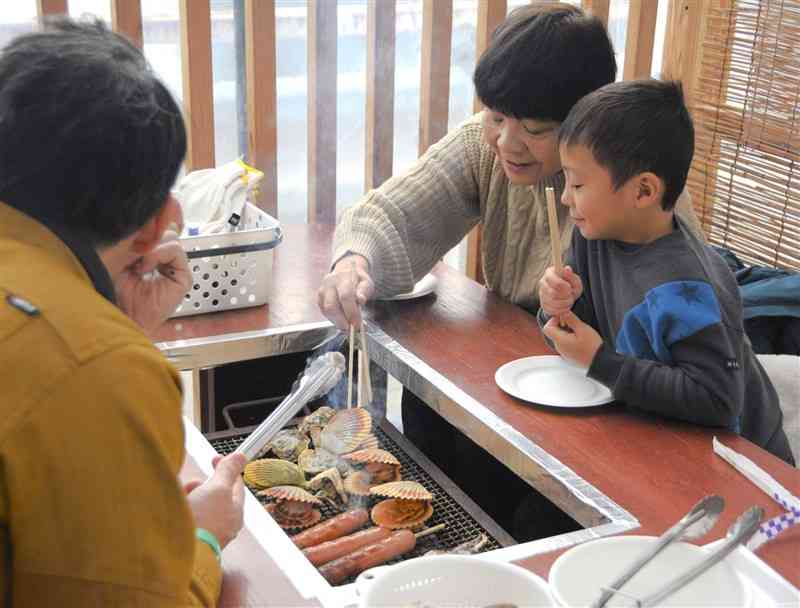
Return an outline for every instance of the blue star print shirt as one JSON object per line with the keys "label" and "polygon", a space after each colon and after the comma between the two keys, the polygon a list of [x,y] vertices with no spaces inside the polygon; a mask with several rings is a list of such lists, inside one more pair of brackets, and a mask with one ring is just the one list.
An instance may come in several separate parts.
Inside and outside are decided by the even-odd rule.
{"label": "blue star print shirt", "polygon": [[[703,425],[723,427],[738,433],[785,460],[792,458],[781,424],[782,418],[775,390],[754,355],[743,326],[742,306],[736,281],[724,261],[714,251],[696,239],[677,219],[674,232],[646,245],[632,245],[614,241],[584,239],[576,228],[573,233],[568,262],[583,281],[584,291],[572,310],[600,333],[604,341],[587,374],[610,388],[618,401],[642,410]],[[547,318],[540,310],[540,324]]]}

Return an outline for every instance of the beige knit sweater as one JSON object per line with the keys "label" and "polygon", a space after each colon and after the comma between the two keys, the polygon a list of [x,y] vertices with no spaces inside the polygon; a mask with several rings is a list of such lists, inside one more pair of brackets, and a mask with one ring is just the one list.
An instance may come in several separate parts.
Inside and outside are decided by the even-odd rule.
{"label": "beige knit sweater", "polygon": [[[369,262],[378,297],[407,292],[453,247],[478,223],[482,223],[481,255],[486,286],[503,298],[531,310],[538,308],[538,282],[550,262],[549,226],[544,188],[553,186],[558,201],[564,189],[564,174],[559,173],[532,186],[516,186],[510,183],[492,149],[483,142],[482,120],[479,112],[430,148],[406,173],[391,178],[378,188],[370,191],[356,204],[343,212],[335,233],[333,263],[349,252],[362,254]],[[573,226],[566,206],[558,204],[562,247],[568,247]],[[699,226],[685,191],[678,203],[682,218],[699,234]]]}

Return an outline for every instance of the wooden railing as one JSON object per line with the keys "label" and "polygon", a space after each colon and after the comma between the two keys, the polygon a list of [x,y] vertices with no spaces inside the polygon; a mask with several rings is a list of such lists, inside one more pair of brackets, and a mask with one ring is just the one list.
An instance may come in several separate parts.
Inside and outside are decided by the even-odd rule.
{"label": "wooden railing", "polygon": [[[336,174],[337,0],[308,0],[308,216],[311,222],[334,222],[336,214]],[[266,174],[260,205],[277,218],[277,183],[276,64],[276,17],[274,0],[245,0],[245,71],[247,75],[248,161]],[[392,175],[393,133],[392,117],[394,105],[395,21],[396,0],[367,0],[367,36],[365,189],[376,187]],[[211,21],[209,0],[180,0],[181,36],[183,63],[183,98],[189,133],[189,146],[186,170],[215,166],[214,115],[211,58]],[[669,2],[670,15],[664,50],[664,70],[674,78],[693,74],[698,32],[699,5],[706,0],[630,0],[623,75],[626,79],[650,75],[654,44],[656,18],[659,2]],[[419,154],[447,132],[453,0],[423,0],[422,53],[420,84]],[[140,0],[111,0],[113,27],[141,47],[143,42]],[[476,55],[483,53],[496,26],[506,17],[507,0],[478,0]],[[480,280],[480,228],[468,237],[467,274]],[[608,24],[610,0],[582,0],[582,6]],[[66,13],[69,0],[37,0],[39,15]],[[481,106],[476,98],[473,106],[477,112]]]}

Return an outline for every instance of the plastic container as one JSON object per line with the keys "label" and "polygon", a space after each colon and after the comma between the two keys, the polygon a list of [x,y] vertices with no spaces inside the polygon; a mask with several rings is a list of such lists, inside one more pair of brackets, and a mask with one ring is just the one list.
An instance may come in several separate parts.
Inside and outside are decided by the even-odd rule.
{"label": "plastic container", "polygon": [[190,236],[180,238],[180,242],[188,257],[193,279],[192,287],[185,296],[183,302],[171,316],[176,317],[256,306],[266,303],[271,286],[273,250],[284,239],[278,221],[251,203],[247,203],[240,225],[235,232],[205,236]]}

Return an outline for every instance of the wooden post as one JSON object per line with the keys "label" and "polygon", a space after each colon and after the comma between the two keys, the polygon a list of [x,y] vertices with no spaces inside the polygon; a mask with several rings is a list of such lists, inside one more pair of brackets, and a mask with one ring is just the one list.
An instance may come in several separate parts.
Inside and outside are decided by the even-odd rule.
{"label": "wooden post", "polygon": [[37,13],[40,18],[49,15],[68,15],[68,0],[37,0]]}
{"label": "wooden post", "polygon": [[367,73],[365,127],[366,136],[365,149],[365,191],[377,187],[392,175],[393,167],[393,133],[394,111],[396,0],[368,0],[367,9]]}
{"label": "wooden post", "polygon": [[111,0],[111,6],[112,26],[114,30],[126,36],[134,44],[139,48],[143,50],[143,29],[141,7],[141,0]]}
{"label": "wooden post", "polygon": [[260,189],[261,195],[258,201],[259,207],[274,217],[278,218],[277,189],[277,150],[276,37],[275,0],[244,0],[245,18],[245,43],[246,95],[248,130],[248,162],[265,174]]}
{"label": "wooden post", "polygon": [[423,0],[422,56],[421,73],[420,104],[419,155],[424,154],[428,147],[443,137],[447,133],[448,115],[453,5],[451,0]]}
{"label": "wooden post", "polygon": [[213,84],[211,49],[211,24],[209,0],[180,0],[181,34],[183,77],[183,103],[188,125],[188,146],[186,162],[186,171],[215,167],[214,134]]}
{"label": "wooden post", "polygon": [[699,62],[700,38],[703,8],[701,0],[670,0],[668,7],[667,25],[665,31],[662,61],[662,75],[663,79],[681,80],[687,105],[692,108],[693,102],[693,92],[696,85],[696,79],[699,73]]}
{"label": "wooden post", "polygon": [[[480,59],[488,46],[494,31],[505,18],[507,13],[507,0],[479,0],[476,36],[476,61]],[[479,282],[483,282],[482,263],[480,250],[482,233],[482,227],[478,225],[470,231],[467,237],[466,275]],[[482,108],[482,104],[476,95],[473,102],[473,109],[477,114]]]}
{"label": "wooden post", "polygon": [[591,14],[601,20],[606,27],[608,26],[608,22],[610,7],[610,0],[582,0],[581,5],[584,11]]}
{"label": "wooden post", "polygon": [[330,0],[317,0],[308,4],[308,221],[333,224],[336,219],[336,175],[337,111],[337,2]]}
{"label": "wooden post", "polygon": [[625,58],[623,76],[626,80],[649,77],[651,73],[652,60],[658,7],[658,0],[630,0],[627,31],[626,35]]}

